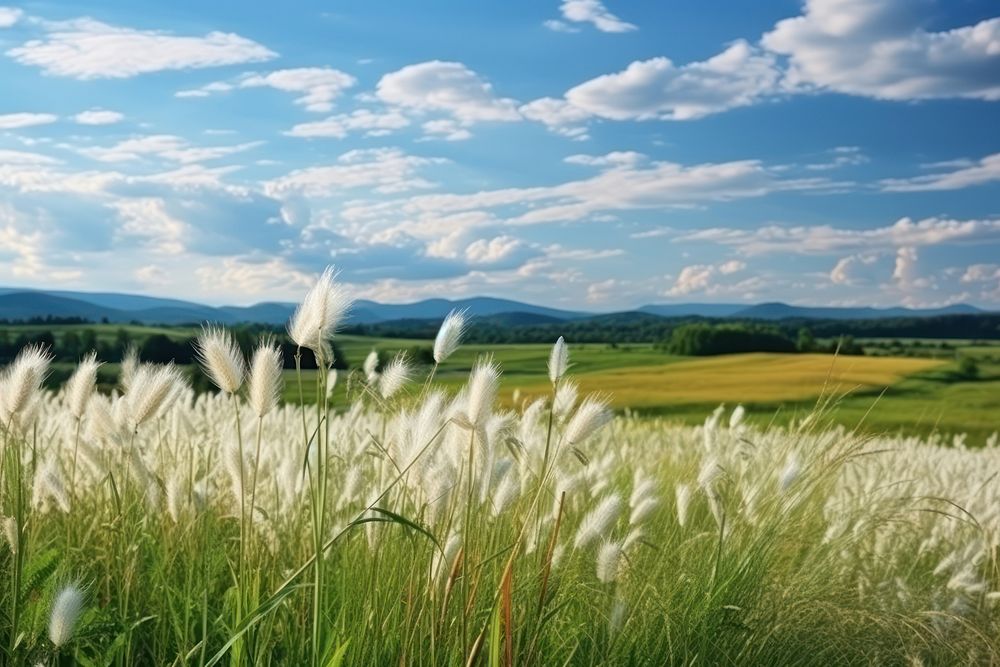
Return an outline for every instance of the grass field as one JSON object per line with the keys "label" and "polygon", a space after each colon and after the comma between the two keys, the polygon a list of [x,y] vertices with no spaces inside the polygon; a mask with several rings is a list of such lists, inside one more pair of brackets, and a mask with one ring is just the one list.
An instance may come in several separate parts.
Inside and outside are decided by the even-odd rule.
{"label": "grass field", "polygon": [[[683,424],[698,424],[720,403],[745,405],[751,421],[761,424],[773,422],[783,424],[809,413],[821,399],[835,404],[832,420],[851,429],[860,425],[865,432],[927,435],[938,432],[948,435],[968,433],[970,444],[982,444],[994,431],[1000,431],[1000,364],[980,363],[980,378],[972,380],[957,375],[954,362],[924,358],[775,354],[726,355],[712,358],[671,357],[643,344],[611,349],[608,345],[574,345],[573,372],[582,392],[608,392],[614,408],[658,415]],[[547,392],[545,365],[549,348],[541,345],[509,345],[505,346],[469,346],[459,351],[437,375],[442,384],[453,389],[460,387],[476,358],[490,353],[503,368],[506,380],[499,399],[510,408],[515,396],[524,399]],[[379,349],[384,361],[397,349],[422,343],[356,338],[341,343],[348,361],[358,365],[370,349]],[[968,347],[963,352],[990,359],[997,347]],[[286,373],[286,399],[298,399],[293,372]],[[347,402],[346,386],[339,387],[335,395],[338,405]]]}
{"label": "grass field", "polygon": [[[973,341],[947,341],[956,347],[943,359],[934,347],[940,340],[902,340],[903,345],[922,344],[912,352],[923,355],[933,350],[938,358],[914,357],[752,354],[702,358],[670,356],[646,344],[621,345],[589,344],[573,345],[573,371],[582,391],[611,393],[613,408],[664,417],[683,424],[699,424],[719,403],[742,404],[749,410],[749,419],[759,424],[785,423],[812,410],[820,396],[835,401],[834,422],[852,428],[860,424],[870,433],[947,434],[968,433],[970,444],[980,444],[995,431],[1000,431],[1000,346]],[[547,390],[546,367],[549,345],[516,345],[470,345],[460,348],[438,372],[439,383],[455,391],[466,379],[477,358],[490,354],[501,365],[506,379],[499,400],[510,408],[515,395],[525,399]],[[66,331],[94,330],[99,340],[112,342],[123,327],[135,341],[160,332],[178,340],[198,335],[194,328],[97,325],[3,326],[9,337],[51,331],[57,339]],[[351,368],[359,368],[372,348],[379,351],[382,361],[388,361],[398,350],[429,349],[432,341],[340,335],[335,340],[343,358]],[[956,374],[955,354],[978,359],[981,376],[973,381]],[[286,372],[285,400],[299,399],[293,372]],[[101,371],[102,383],[111,384],[118,368],[111,363]],[[346,372],[335,396],[336,405],[346,405]],[[68,373],[73,364],[59,363],[55,367]]]}

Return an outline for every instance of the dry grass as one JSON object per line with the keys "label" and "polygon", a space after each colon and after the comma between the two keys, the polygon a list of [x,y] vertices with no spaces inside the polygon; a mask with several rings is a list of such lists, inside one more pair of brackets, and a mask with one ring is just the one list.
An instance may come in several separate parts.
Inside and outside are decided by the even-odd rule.
{"label": "dry grass", "polygon": [[[797,401],[816,397],[824,393],[842,393],[859,389],[879,389],[894,384],[906,376],[942,365],[941,361],[926,359],[859,357],[834,357],[822,354],[785,354],[755,353],[708,358],[653,366],[624,368],[596,372],[575,376],[583,392],[606,392],[612,394],[612,406],[637,408],[689,403]],[[517,388],[524,397],[543,396],[549,389],[542,382],[518,386],[511,382],[502,398],[509,401]]]}

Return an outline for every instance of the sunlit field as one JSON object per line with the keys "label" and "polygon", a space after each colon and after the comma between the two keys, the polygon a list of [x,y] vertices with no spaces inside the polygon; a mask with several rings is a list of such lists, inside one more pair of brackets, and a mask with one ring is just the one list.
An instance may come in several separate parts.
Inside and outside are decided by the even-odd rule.
{"label": "sunlit field", "polygon": [[[939,438],[867,437],[833,424],[836,407],[827,403],[781,427],[749,424],[741,407],[708,412],[697,427],[652,418],[612,417],[613,385],[576,382],[573,351],[560,339],[544,364],[548,384],[513,399],[497,361],[480,355],[457,391],[449,391],[461,352],[462,315],[445,320],[427,373],[400,356],[349,377],[282,372],[281,352],[265,339],[247,360],[223,329],[206,329],[197,342],[201,361],[220,392],[195,395],[177,369],[127,357],[112,395],[94,392],[100,362],[88,357],[59,391],[40,389],[50,361],[45,349],[26,348],[1,376],[2,409],[0,654],[5,664],[158,665],[337,665],[990,664],[1000,660],[998,554],[1000,531],[997,435],[977,449]],[[296,343],[328,360],[329,342],[348,302],[328,272],[307,296],[288,329]],[[887,360],[857,376],[847,367],[838,381],[876,384],[936,362]],[[697,392],[695,378],[712,378],[713,361],[697,366],[683,382]],[[774,360],[760,355],[756,373],[774,372]],[[343,405],[329,401],[335,381],[347,399]],[[821,373],[816,360],[800,358],[808,374]],[[279,401],[289,391],[311,402]]]}

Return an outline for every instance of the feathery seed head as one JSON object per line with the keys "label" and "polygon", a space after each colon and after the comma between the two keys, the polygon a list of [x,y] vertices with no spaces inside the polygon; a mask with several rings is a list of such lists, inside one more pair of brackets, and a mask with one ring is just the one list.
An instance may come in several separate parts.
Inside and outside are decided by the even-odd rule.
{"label": "feathery seed head", "polygon": [[596,574],[599,581],[606,584],[612,583],[617,579],[622,549],[622,544],[612,541],[605,541],[601,545],[598,551],[596,562]]}
{"label": "feathery seed head", "polygon": [[409,380],[412,373],[412,369],[406,357],[406,354],[401,352],[397,354],[393,360],[385,367],[379,379],[379,387],[382,398],[387,400],[397,393]]}
{"label": "feathery seed head", "polygon": [[277,406],[281,390],[282,380],[283,358],[281,349],[268,340],[263,340],[253,352],[248,385],[248,401],[258,418],[262,418]]}
{"label": "feathery seed head", "polygon": [[730,416],[729,427],[732,430],[739,430],[744,419],[746,413],[745,409],[742,405],[738,405],[733,411]]}
{"label": "feathery seed head", "polygon": [[566,441],[570,445],[580,444],[612,420],[613,415],[605,399],[593,397],[587,397],[580,405],[567,426],[564,436]]}
{"label": "feathery seed head", "polygon": [[33,345],[23,348],[0,380],[0,412],[4,425],[27,408],[29,404],[37,395],[53,358],[51,353],[41,345]]}
{"label": "feathery seed head", "polygon": [[580,524],[574,539],[574,549],[584,548],[603,536],[607,534],[617,519],[621,504],[621,500],[618,494],[612,494],[603,499],[599,504],[584,517]]}
{"label": "feathery seed head", "polygon": [[435,363],[439,364],[444,362],[460,345],[466,326],[466,310],[459,311],[452,310],[443,321],[435,340],[433,352]]}
{"label": "feathery seed head", "polygon": [[155,419],[168,409],[178,397],[178,387],[183,385],[179,370],[172,364],[159,366],[147,364],[141,364],[136,371],[123,398],[127,423],[134,430],[144,423]]}
{"label": "feathery seed head", "polygon": [[95,351],[85,356],[67,383],[66,388],[67,402],[71,413],[77,420],[82,419],[95,389],[98,370],[103,363],[97,361]]}
{"label": "feathery seed head", "polygon": [[568,348],[562,336],[560,336],[552,347],[548,363],[548,369],[550,381],[555,384],[563,377],[567,370],[569,365],[569,353]]}
{"label": "feathery seed head", "polygon": [[327,378],[327,395],[328,397],[332,396],[336,387],[338,380],[338,373],[337,369],[332,369],[328,371]]}
{"label": "feathery seed head", "polygon": [[212,382],[224,392],[228,394],[236,394],[242,385],[244,376],[246,372],[244,359],[242,353],[232,337],[224,328],[210,326],[203,329],[195,344],[199,361]]}
{"label": "feathery seed head", "polygon": [[488,356],[478,360],[471,373],[469,381],[465,415],[471,425],[475,428],[482,428],[487,422],[499,388],[499,381],[501,372],[499,366]]}
{"label": "feathery seed head", "polygon": [[138,351],[134,344],[129,344],[124,353],[120,367],[119,382],[119,386],[123,392],[127,392],[136,372],[140,365],[140,361]]}
{"label": "feathery seed head", "polygon": [[320,355],[329,361],[330,351],[328,342],[350,308],[352,302],[343,287],[335,282],[336,275],[332,266],[328,267],[305,297],[293,315],[288,328],[289,334],[298,346],[310,349],[316,354]]}
{"label": "feathery seed head", "polygon": [[83,592],[76,585],[70,585],[63,588],[56,597],[51,611],[49,623],[49,638],[55,647],[59,648],[66,644],[72,637],[77,622],[83,610],[84,602]]}
{"label": "feathery seed head", "polygon": [[553,411],[556,417],[561,420],[565,419],[575,406],[579,395],[579,391],[577,383],[571,380],[567,380],[558,384],[553,401]]}
{"label": "feathery seed head", "polygon": [[377,351],[373,349],[367,355],[363,364],[363,371],[369,383],[374,383],[378,376],[379,355]]}
{"label": "feathery seed head", "polygon": [[691,489],[689,485],[681,483],[677,485],[675,490],[676,500],[676,506],[678,522],[681,527],[684,527],[686,523],[691,499]]}

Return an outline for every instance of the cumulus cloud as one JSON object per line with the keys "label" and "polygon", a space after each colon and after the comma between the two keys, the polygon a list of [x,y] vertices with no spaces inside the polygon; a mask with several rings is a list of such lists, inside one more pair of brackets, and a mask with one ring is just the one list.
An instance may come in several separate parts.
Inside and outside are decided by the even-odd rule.
{"label": "cumulus cloud", "polygon": [[829,275],[831,282],[838,285],[858,285],[870,283],[873,279],[871,269],[880,259],[879,253],[860,253],[841,258],[837,262]]}
{"label": "cumulus cloud", "polygon": [[892,100],[905,100],[956,97],[1000,100],[1000,18],[988,19],[975,24],[937,32],[925,31],[924,4],[907,0],[807,0],[802,16],[781,21],[762,38],[762,45],[769,50],[787,57],[790,66],[784,81],[789,88],[811,88]]}
{"label": "cumulus cloud", "polygon": [[86,80],[104,78],[127,78],[156,71],[202,68],[265,61],[277,57],[276,53],[254,41],[233,33],[211,32],[203,36],[177,36],[164,31],[144,30],[114,26],[87,17],[74,20],[42,23],[48,33],[41,39],[32,40],[5,52],[20,64],[38,67],[46,74]]}
{"label": "cumulus cloud", "polygon": [[983,263],[970,265],[966,268],[961,278],[961,283],[997,282],[997,287],[1000,288],[1000,265],[996,264],[987,264]]}
{"label": "cumulus cloud", "polygon": [[569,103],[593,115],[614,120],[688,120],[751,104],[774,91],[780,72],[772,55],[764,53],[743,40],[739,40],[717,55],[705,61],[695,62],[678,67],[665,57],[633,62],[623,71],[594,78],[569,90],[565,97]]}
{"label": "cumulus cloud", "polygon": [[552,131],[575,140],[585,140],[589,138],[585,122],[593,116],[589,112],[568,102],[564,99],[545,97],[533,101],[519,107],[520,113],[526,118],[543,124]]}
{"label": "cumulus cloud", "polygon": [[736,247],[743,255],[755,255],[782,252],[810,255],[817,254],[829,254],[840,251],[858,251],[869,250],[873,247],[892,248],[903,246],[919,247],[951,243],[976,243],[1000,240],[1000,219],[960,220],[932,217],[916,221],[905,216],[891,225],[864,229],[834,227],[829,225],[803,226],[765,225],[752,230],[718,227],[682,234],[676,237],[677,242],[708,242]]}
{"label": "cumulus cloud", "polygon": [[438,111],[447,113],[464,124],[488,121],[505,122],[522,120],[513,99],[498,97],[494,94],[492,85],[462,63],[436,60],[407,66],[383,76],[377,84],[377,97],[386,103],[419,111]]}
{"label": "cumulus cloud", "polygon": [[462,141],[470,139],[472,136],[471,132],[463,127],[456,121],[452,119],[437,119],[424,122],[421,126],[424,133],[424,139],[439,139],[447,141]]}
{"label": "cumulus cloud", "polygon": [[21,9],[13,7],[0,6],[0,28],[7,28],[12,26],[19,22],[23,16],[23,12]]}
{"label": "cumulus cloud", "polygon": [[955,190],[1000,181],[1000,153],[994,153],[983,158],[977,162],[966,160],[951,161],[947,163],[940,163],[932,166],[957,167],[949,171],[923,175],[907,179],[885,179],[880,182],[883,192],[909,192]]}
{"label": "cumulus cloud", "polygon": [[349,114],[340,114],[318,121],[298,124],[284,134],[290,136],[308,138],[335,138],[342,139],[354,132],[362,132],[366,136],[384,136],[394,131],[409,126],[410,120],[397,111],[376,112],[366,109],[358,109]]}
{"label": "cumulus cloud", "polygon": [[60,161],[52,157],[36,153],[14,150],[4,149],[0,149],[0,166],[9,165],[52,165],[59,164]]}
{"label": "cumulus cloud", "polygon": [[107,125],[119,123],[124,119],[124,114],[114,111],[99,109],[92,109],[76,114],[73,118],[76,123],[83,125]]}
{"label": "cumulus cloud", "polygon": [[123,140],[109,147],[95,146],[76,148],[80,154],[101,162],[124,162],[137,160],[147,157],[157,157],[167,160],[186,164],[217,159],[260,146],[262,142],[249,142],[237,145],[221,146],[192,146],[186,139],[173,135],[148,135]]}
{"label": "cumulus cloud", "polygon": [[430,187],[434,184],[417,174],[419,168],[446,162],[439,158],[429,158],[409,155],[397,148],[380,148],[376,149],[356,149],[341,155],[333,165],[311,167],[295,170],[286,175],[265,183],[265,191],[274,196],[302,195],[316,197],[324,197],[358,188],[371,188],[380,193],[396,193],[414,189]]}
{"label": "cumulus cloud", "polygon": [[737,260],[730,260],[719,265],[703,264],[690,265],[683,267],[673,284],[667,291],[665,295],[675,297],[687,295],[696,292],[704,292],[711,295],[731,291],[744,291],[757,281],[753,278],[730,285],[714,284],[715,279],[721,276],[728,276],[745,270],[747,264]]}
{"label": "cumulus cloud", "polygon": [[318,112],[327,112],[332,109],[334,100],[341,95],[343,91],[355,85],[357,80],[347,73],[331,68],[294,68],[275,71],[267,74],[255,74],[241,80],[239,84],[240,88],[269,87],[282,91],[301,94],[294,102],[309,111]]}
{"label": "cumulus cloud", "polygon": [[174,94],[178,98],[195,98],[206,97],[218,93],[226,93],[237,89],[260,88],[269,88],[298,95],[293,102],[311,112],[328,112],[332,110],[335,101],[348,89],[357,84],[356,77],[337,69],[326,67],[304,67],[278,70],[267,73],[249,73],[230,81],[215,81],[193,89],[180,90]]}
{"label": "cumulus cloud", "polygon": [[58,120],[58,116],[48,113],[36,113],[20,112],[0,115],[0,130],[15,129],[34,126],[54,123]]}
{"label": "cumulus cloud", "polygon": [[[577,23],[591,23],[598,31],[613,33],[622,33],[636,30],[637,26],[622,20],[607,10],[603,3],[598,0],[564,0],[560,7],[561,14],[566,21]],[[550,29],[557,31],[565,31],[569,26],[561,21],[548,21],[544,24]]]}

